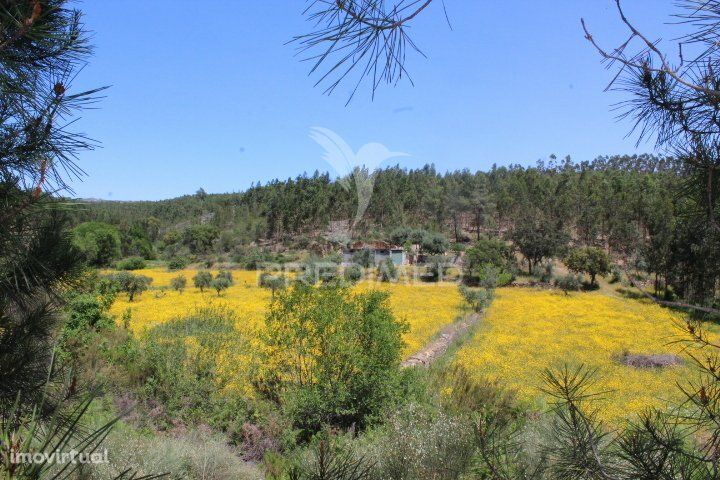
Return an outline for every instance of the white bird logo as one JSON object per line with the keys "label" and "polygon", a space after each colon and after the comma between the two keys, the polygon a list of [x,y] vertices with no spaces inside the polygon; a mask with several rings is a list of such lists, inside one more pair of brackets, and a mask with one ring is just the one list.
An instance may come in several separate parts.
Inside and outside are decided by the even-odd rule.
{"label": "white bird logo", "polygon": [[334,131],[321,127],[311,127],[310,137],[324,149],[323,160],[330,164],[339,177],[338,183],[347,191],[351,190],[350,178],[354,178],[358,199],[357,211],[350,229],[358,224],[368,207],[373,191],[376,171],[380,164],[390,158],[410,155],[403,152],[392,152],[380,143],[368,143],[362,146],[355,155],[347,143]]}

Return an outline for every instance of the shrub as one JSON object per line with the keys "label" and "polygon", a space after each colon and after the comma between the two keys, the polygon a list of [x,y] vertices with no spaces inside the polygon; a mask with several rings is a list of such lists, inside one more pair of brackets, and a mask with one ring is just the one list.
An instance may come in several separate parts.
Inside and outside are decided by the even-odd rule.
{"label": "shrub", "polygon": [[445,277],[445,276],[450,265],[445,257],[437,255],[438,256],[432,256],[426,263],[426,271],[422,278],[425,281],[436,282]]}
{"label": "shrub", "polygon": [[211,285],[213,279],[212,274],[206,270],[202,270],[197,272],[193,279],[194,286],[203,292],[205,288],[209,288]]}
{"label": "shrub", "polygon": [[224,276],[218,276],[214,279],[213,279],[210,286],[216,291],[218,296],[220,296],[221,292],[227,289],[232,285],[231,280]]}
{"label": "shrub", "polygon": [[554,276],[553,277],[554,268],[552,262],[548,262],[541,265],[539,265],[534,268],[533,275],[541,282],[545,283],[549,283],[553,280]]}
{"label": "shrub", "polygon": [[227,389],[232,381],[248,381],[237,377],[219,374],[223,362],[233,362],[245,355],[249,347],[243,334],[236,329],[237,317],[231,310],[220,308],[200,308],[186,317],[172,320],[152,328],[140,339],[137,354],[130,361],[131,376],[142,399],[161,407],[162,415],[156,415],[155,421],[166,427],[162,422],[170,423],[176,419],[188,424],[204,423],[225,429],[231,424],[240,426],[245,420],[245,406],[241,398]]}
{"label": "shrub", "polygon": [[220,278],[227,280],[230,286],[234,285],[234,280],[231,271],[227,270],[220,270],[216,275],[216,279],[222,279]]}
{"label": "shrub", "polygon": [[622,279],[622,271],[619,266],[615,265],[613,265],[611,269],[611,276],[608,282],[612,284],[620,282]]}
{"label": "shrub", "polygon": [[146,268],[146,263],[144,259],[140,257],[131,257],[121,260],[116,263],[116,268],[119,270],[137,270]]}
{"label": "shrub", "polygon": [[272,295],[274,298],[276,290],[284,289],[287,284],[287,278],[283,275],[274,275],[268,272],[263,272],[259,278],[259,284],[261,287],[270,289],[272,291]]}
{"label": "shrub", "polygon": [[[264,477],[262,473],[254,466],[241,460],[237,450],[227,444],[227,439],[200,429],[193,430],[181,436],[151,435],[143,435],[126,428],[113,430],[104,442],[108,452],[108,463],[90,464],[92,475],[83,478],[115,478],[119,479],[142,478],[157,478],[153,474],[164,473],[169,474],[167,478],[178,478],[216,480],[258,480]],[[129,469],[133,470],[131,474],[122,474]]]}
{"label": "shrub", "polygon": [[556,278],[554,282],[555,286],[562,289],[566,293],[569,291],[579,291],[582,286],[582,278],[577,275],[568,274],[563,276]]}
{"label": "shrub", "polygon": [[360,265],[352,264],[345,267],[343,274],[345,280],[350,283],[355,283],[361,280],[363,276],[363,269]]}
{"label": "shrub", "polygon": [[373,478],[373,472],[374,464],[355,452],[352,440],[340,437],[327,430],[314,438],[310,446],[306,450],[298,452],[287,469],[289,480],[369,480]]}
{"label": "shrub", "polygon": [[185,288],[187,284],[187,280],[185,276],[184,275],[180,275],[171,279],[170,285],[172,289],[179,292],[180,293],[182,293]]}
{"label": "shrub", "polygon": [[392,260],[393,259],[388,258],[378,266],[377,271],[377,275],[381,282],[393,282],[397,281],[398,277],[398,272],[396,267]]}
{"label": "shrub", "polygon": [[403,347],[402,335],[407,329],[407,324],[395,319],[387,304],[388,294],[376,291],[352,295],[347,289],[336,287],[316,288],[302,284],[295,284],[294,288],[286,290],[276,296],[267,315],[260,365],[256,382],[267,397],[276,400],[305,438],[318,431],[326,424],[347,428],[353,425],[363,428],[386,407],[397,399],[400,381],[400,363]]}
{"label": "shrub", "polygon": [[467,417],[451,415],[415,404],[408,404],[395,412],[389,417],[384,425],[377,430],[368,447],[370,461],[375,464],[376,478],[391,479],[445,480],[455,480],[463,477],[471,466],[475,450],[472,424]]}
{"label": "shrub", "polygon": [[98,333],[104,330],[114,328],[115,324],[108,311],[115,294],[99,295],[92,293],[80,293],[72,296],[67,305],[67,320],[63,325],[59,342],[59,348],[61,355],[76,358],[80,356],[82,350],[99,340]]}
{"label": "shrub", "polygon": [[179,257],[175,257],[171,259],[168,262],[167,268],[170,270],[179,270],[183,269],[187,265],[187,261],[183,258]]}
{"label": "shrub", "polygon": [[480,312],[488,306],[492,300],[493,296],[493,290],[485,288],[471,288],[464,285],[460,285],[459,288],[460,293],[463,298],[475,312]]}
{"label": "shrub", "polygon": [[368,249],[364,249],[354,253],[352,257],[352,262],[364,268],[369,268],[374,265],[374,255],[372,251]]}

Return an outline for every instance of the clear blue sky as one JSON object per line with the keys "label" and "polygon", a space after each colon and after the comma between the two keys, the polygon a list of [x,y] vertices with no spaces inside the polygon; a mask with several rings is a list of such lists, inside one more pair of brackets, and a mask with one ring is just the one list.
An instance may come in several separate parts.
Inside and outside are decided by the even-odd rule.
{"label": "clear blue sky", "polygon": [[[253,182],[330,169],[322,159],[322,149],[308,137],[311,126],[327,127],[342,136],[354,150],[369,142],[381,142],[394,151],[409,152],[400,165],[414,167],[433,162],[440,171],[468,168],[475,170],[513,163],[530,164],[553,153],[582,161],[603,154],[653,152],[652,142],[635,148],[635,138],[625,138],[631,124],[616,121],[611,105],[624,97],[620,92],[602,92],[611,77],[583,37],[579,21],[583,15],[598,39],[610,47],[618,44],[623,35],[612,0],[445,0],[453,29],[447,25],[439,0],[413,22],[412,36],[427,56],[411,55],[407,64],[416,86],[404,80],[396,87],[383,87],[372,102],[367,87],[346,107],[347,87],[325,97],[286,40],[311,28],[301,15],[305,1],[86,0],[76,5],[85,12],[85,23],[92,32],[96,53],[76,82],[76,88],[112,85],[97,110],[86,111],[76,127],[101,142],[103,148],[81,154],[79,164],[89,175],[81,182],[72,182],[76,196],[123,200],[167,198],[194,192],[200,187],[211,193],[243,190]],[[667,24],[673,3],[668,0],[626,0],[626,10],[638,25],[656,36],[671,37]]]}

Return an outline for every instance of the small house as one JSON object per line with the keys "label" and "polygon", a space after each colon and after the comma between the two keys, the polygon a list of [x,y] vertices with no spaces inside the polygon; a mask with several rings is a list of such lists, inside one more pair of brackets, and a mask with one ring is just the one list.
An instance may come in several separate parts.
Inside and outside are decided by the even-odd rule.
{"label": "small house", "polygon": [[343,251],[343,261],[346,263],[352,263],[354,254],[368,249],[372,253],[375,265],[380,264],[388,259],[392,260],[393,264],[398,265],[406,264],[407,259],[405,249],[401,246],[394,245],[381,241],[376,241],[366,242],[358,241],[350,244]]}

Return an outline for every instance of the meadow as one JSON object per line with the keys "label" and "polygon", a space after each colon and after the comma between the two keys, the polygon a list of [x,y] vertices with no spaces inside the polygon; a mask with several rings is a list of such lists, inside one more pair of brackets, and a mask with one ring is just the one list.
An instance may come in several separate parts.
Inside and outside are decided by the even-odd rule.
{"label": "meadow", "polygon": [[[192,285],[192,277],[196,274],[196,270],[169,271],[159,268],[136,270],[132,273],[148,276],[153,279],[150,289],[130,302],[125,294],[119,294],[110,311],[119,321],[130,312],[129,328],[136,333],[173,319],[183,317],[199,308],[212,307],[228,307],[238,315],[237,329],[249,337],[254,337],[262,327],[266,310],[271,298],[271,291],[258,286],[258,271],[231,270],[235,284],[218,296],[214,290],[206,289],[203,293]],[[437,334],[442,327],[454,321],[461,313],[462,300],[454,283],[428,284],[424,283],[406,284],[381,283],[367,280],[355,286],[356,291],[375,289],[390,293],[389,304],[396,317],[407,322],[410,328],[403,338],[406,344],[404,352],[407,357],[418,350]],[[182,293],[170,289],[170,279],[184,274],[189,284]]]}
{"label": "meadow", "polygon": [[[457,352],[454,362],[464,367],[478,380],[490,379],[515,392],[520,400],[536,410],[548,409],[548,398],[540,391],[543,385],[541,374],[547,367],[582,366],[597,370],[594,390],[603,393],[596,398],[604,420],[613,423],[633,416],[652,406],[663,408],[678,404],[682,399],[679,389],[667,387],[690,378],[693,369],[686,363],[671,367],[641,369],[622,364],[618,358],[624,354],[672,354],[682,357],[680,344],[672,343],[683,335],[677,326],[683,315],[647,302],[624,298],[607,288],[597,292],[565,294],[561,291],[526,288],[501,288],[496,291],[496,296],[476,332]],[[258,272],[233,270],[234,285],[219,296],[212,290],[200,291],[191,284],[196,270],[167,271],[158,267],[133,272],[153,278],[152,287],[130,303],[124,294],[120,294],[110,310],[119,322],[129,316],[128,326],[136,334],[173,319],[184,317],[199,308],[218,307],[231,309],[237,316],[236,329],[250,340],[255,339],[263,326],[265,312],[271,299],[271,290],[257,286]],[[390,293],[389,304],[394,314],[408,323],[409,329],[404,336],[406,357],[419,350],[445,326],[462,314],[462,301],[455,283],[383,283],[365,280],[352,288],[356,291],[378,289]],[[182,274],[188,279],[188,287],[181,293],[170,289],[170,280]],[[239,373],[247,362],[236,359],[226,365],[226,374]]]}
{"label": "meadow", "polygon": [[541,374],[546,368],[561,367],[565,364],[597,369],[593,391],[602,392],[596,399],[602,419],[612,424],[633,416],[652,406],[663,408],[677,405],[682,399],[682,393],[674,386],[692,378],[693,372],[687,361],[680,365],[660,368],[637,368],[624,365],[617,359],[624,354],[674,354],[682,358],[681,345],[673,342],[683,337],[678,325],[682,315],[648,302],[623,298],[617,295],[599,292],[565,294],[561,291],[524,288],[501,288],[496,291],[496,296],[476,334],[460,349],[455,360],[477,378],[489,378],[516,392],[519,398],[538,410],[548,409],[548,398],[540,390],[543,385]]}

